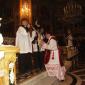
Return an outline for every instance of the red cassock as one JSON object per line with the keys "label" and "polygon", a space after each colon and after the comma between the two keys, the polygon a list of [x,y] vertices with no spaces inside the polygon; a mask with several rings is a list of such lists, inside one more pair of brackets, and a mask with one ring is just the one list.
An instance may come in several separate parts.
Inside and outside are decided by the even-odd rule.
{"label": "red cassock", "polygon": [[60,80],[66,79],[64,77],[66,71],[64,65],[62,61],[62,55],[61,57],[62,53],[62,50],[60,49],[58,49],[56,40],[52,37],[50,37],[49,41],[46,45],[45,43],[42,48],[47,49],[45,51],[44,62],[46,69],[46,70],[48,74],[48,76],[55,76]]}

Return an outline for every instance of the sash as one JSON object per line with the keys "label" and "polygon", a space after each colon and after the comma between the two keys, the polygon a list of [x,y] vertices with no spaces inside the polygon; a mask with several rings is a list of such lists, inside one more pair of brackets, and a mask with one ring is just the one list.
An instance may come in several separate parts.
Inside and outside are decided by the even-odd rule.
{"label": "sash", "polygon": [[50,56],[50,50],[45,50],[44,62],[44,64],[47,64],[49,62]]}

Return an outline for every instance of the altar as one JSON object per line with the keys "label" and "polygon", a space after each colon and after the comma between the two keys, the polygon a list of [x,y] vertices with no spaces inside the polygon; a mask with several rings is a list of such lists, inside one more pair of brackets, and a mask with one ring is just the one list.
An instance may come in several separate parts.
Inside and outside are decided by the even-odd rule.
{"label": "altar", "polygon": [[10,45],[1,45],[0,48],[0,85],[16,85],[16,65],[15,67],[16,59],[16,53],[20,51],[19,50],[17,47]]}

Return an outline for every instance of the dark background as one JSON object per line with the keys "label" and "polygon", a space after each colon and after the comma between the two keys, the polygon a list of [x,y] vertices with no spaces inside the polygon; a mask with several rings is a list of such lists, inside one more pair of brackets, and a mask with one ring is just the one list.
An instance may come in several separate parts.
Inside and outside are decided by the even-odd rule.
{"label": "dark background", "polygon": [[[32,17],[33,25],[36,19],[37,19],[41,25],[44,29],[48,29],[52,30],[54,34],[58,37],[62,39],[66,36],[66,31],[67,29],[71,29],[72,33],[76,40],[77,39],[81,39],[85,38],[85,4],[84,6],[85,1],[83,0],[72,0],[74,1],[82,6],[82,15],[77,17],[75,17],[71,19],[66,22],[64,22],[62,18],[64,15],[63,9],[66,4],[67,4],[68,0],[32,0],[32,15],[33,13]],[[16,31],[18,29],[19,23],[20,22],[19,19],[19,0],[0,0],[0,17],[4,18],[3,19],[1,23],[2,23],[2,27],[0,28],[0,32],[2,33],[4,37],[6,36],[11,37],[15,37]],[[49,24],[50,28],[47,28]]]}

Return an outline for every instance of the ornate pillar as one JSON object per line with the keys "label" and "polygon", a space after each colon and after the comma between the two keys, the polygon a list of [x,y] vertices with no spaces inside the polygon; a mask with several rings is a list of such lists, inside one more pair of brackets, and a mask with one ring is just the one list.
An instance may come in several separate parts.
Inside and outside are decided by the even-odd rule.
{"label": "ornate pillar", "polygon": [[5,45],[1,45],[0,48],[0,85],[16,85],[16,68],[15,64],[16,60],[16,52],[17,52],[20,50],[14,46]]}

